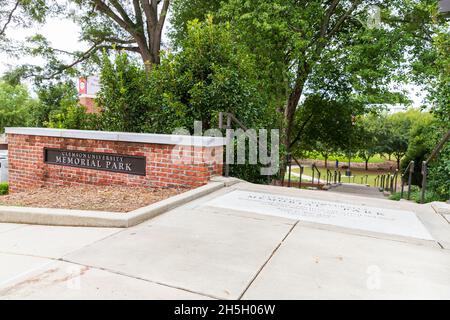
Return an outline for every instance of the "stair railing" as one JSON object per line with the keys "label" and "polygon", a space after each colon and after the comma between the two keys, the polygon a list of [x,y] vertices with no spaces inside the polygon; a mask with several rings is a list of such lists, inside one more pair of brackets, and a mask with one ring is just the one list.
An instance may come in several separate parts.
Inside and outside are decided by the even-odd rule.
{"label": "stair railing", "polygon": [[327,177],[326,184],[329,185],[330,185],[333,180],[333,172],[332,174],[331,170],[327,169]]}
{"label": "stair railing", "polygon": [[[219,129],[227,129],[225,130],[232,129],[232,127],[233,123],[241,128],[242,130],[247,131],[248,129],[243,123],[234,116],[234,114],[225,112],[219,112]],[[230,165],[227,160],[224,167],[225,175],[227,177],[229,177],[230,167]],[[226,139],[226,147],[229,148],[231,144],[233,137],[232,137],[227,134]],[[263,146],[261,142],[258,138],[250,137],[250,139],[251,139],[258,144],[258,146],[263,148],[266,146]],[[226,115],[226,126],[224,123],[224,119]],[[269,182],[270,182],[271,176],[267,176]],[[271,161],[268,166],[272,165]],[[283,176],[282,181],[284,181],[284,177]]]}
{"label": "stair railing", "polygon": [[[298,187],[301,188],[302,186],[302,178],[304,171],[304,166],[300,164],[298,160],[289,153],[287,156],[288,174],[288,183],[287,187],[289,187],[289,189],[292,185],[292,161],[294,161],[296,163],[300,170],[299,183]],[[284,177],[281,182],[282,186],[284,186]]]}
{"label": "stair railing", "polygon": [[414,168],[415,164],[414,161],[410,161],[410,162],[404,172],[401,177],[402,182],[401,189],[401,199],[403,199],[404,190],[405,182],[405,177],[408,176],[408,192],[407,199],[410,200],[411,190],[412,176],[414,172]]}
{"label": "stair railing", "polygon": [[313,163],[311,167],[312,169],[312,183],[314,186],[315,174],[317,172],[318,179],[317,181],[317,185],[321,184],[320,183],[320,179],[321,173],[319,169],[317,167],[315,163]]}

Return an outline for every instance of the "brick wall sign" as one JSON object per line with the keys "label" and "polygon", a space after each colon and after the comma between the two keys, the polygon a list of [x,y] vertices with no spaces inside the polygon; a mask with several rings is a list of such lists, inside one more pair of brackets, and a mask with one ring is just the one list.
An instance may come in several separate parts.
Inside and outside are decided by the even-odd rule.
{"label": "brick wall sign", "polygon": [[91,184],[96,185],[118,185],[155,187],[176,186],[197,187],[208,183],[211,177],[222,174],[223,148],[224,138],[126,133],[34,128],[5,128],[8,137],[9,185],[11,193],[19,192],[44,186],[57,186]]}

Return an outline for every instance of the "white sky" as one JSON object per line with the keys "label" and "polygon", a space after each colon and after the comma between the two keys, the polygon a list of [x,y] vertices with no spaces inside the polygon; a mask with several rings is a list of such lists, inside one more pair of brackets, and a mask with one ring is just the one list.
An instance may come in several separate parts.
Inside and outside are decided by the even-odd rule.
{"label": "white sky", "polygon": [[[45,25],[30,29],[17,28],[8,30],[7,35],[11,38],[21,41],[37,33],[43,34],[48,40],[54,48],[61,49],[68,51],[84,50],[88,48],[88,44],[79,41],[79,37],[80,27],[75,23],[68,19],[61,20],[61,19],[52,18],[47,21]],[[14,67],[25,63],[42,65],[44,60],[37,58],[24,57],[19,59],[8,57],[5,53],[0,53],[0,75],[3,75],[7,71]],[[410,85],[405,87],[410,93],[410,97],[413,102],[414,107],[419,107],[422,103],[425,93],[417,86]],[[166,36],[168,28],[170,28],[169,19],[167,19],[167,23],[165,27],[164,33]]]}

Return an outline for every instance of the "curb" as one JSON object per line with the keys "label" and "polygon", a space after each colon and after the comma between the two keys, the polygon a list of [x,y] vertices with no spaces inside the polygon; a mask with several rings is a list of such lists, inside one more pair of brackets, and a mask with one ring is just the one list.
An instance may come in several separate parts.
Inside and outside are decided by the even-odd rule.
{"label": "curb", "polygon": [[61,209],[46,208],[24,207],[0,206],[0,223],[12,223],[41,225],[62,226],[89,227],[126,228],[137,225],[145,221],[155,217],[165,212],[175,208],[237,182],[231,181],[231,179],[222,178],[220,179],[214,179],[206,185],[186,192],[139,209],[126,213]]}

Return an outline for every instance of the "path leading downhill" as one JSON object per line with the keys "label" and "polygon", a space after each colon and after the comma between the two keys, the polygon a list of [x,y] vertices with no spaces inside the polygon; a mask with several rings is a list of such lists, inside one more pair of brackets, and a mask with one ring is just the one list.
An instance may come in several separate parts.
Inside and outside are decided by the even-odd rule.
{"label": "path leading downhill", "polygon": [[373,198],[386,199],[386,195],[385,197],[382,192],[380,192],[378,188],[374,187],[369,187],[364,185],[352,184],[343,184],[338,186],[330,188],[327,192],[343,193],[353,195],[366,197]]}

